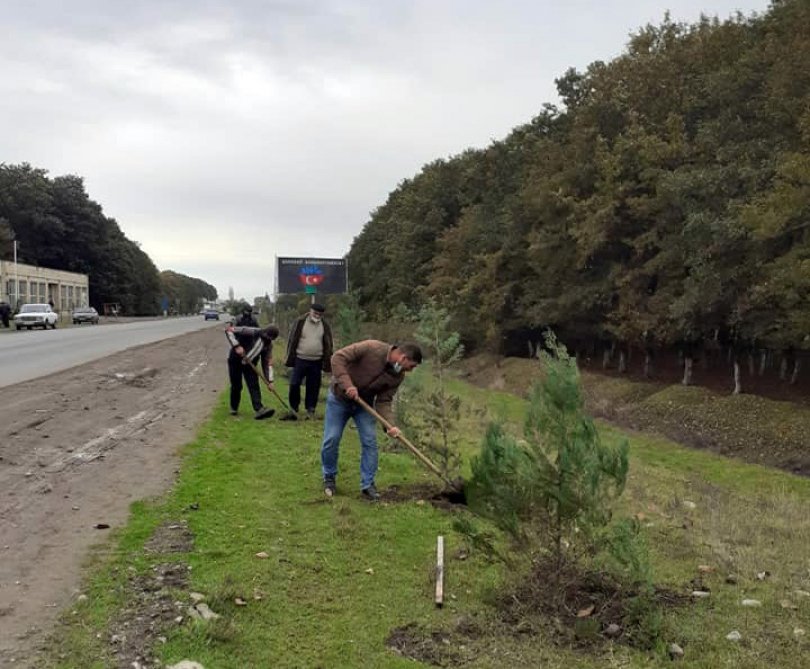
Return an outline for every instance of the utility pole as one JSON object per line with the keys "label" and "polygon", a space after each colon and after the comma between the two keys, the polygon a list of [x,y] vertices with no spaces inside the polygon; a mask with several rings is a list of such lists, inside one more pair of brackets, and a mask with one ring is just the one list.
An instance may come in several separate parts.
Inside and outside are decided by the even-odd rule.
{"label": "utility pole", "polygon": [[15,312],[19,307],[19,277],[18,273],[17,252],[17,247],[18,243],[16,239],[13,242],[14,259],[15,273],[15,302],[14,306]]}

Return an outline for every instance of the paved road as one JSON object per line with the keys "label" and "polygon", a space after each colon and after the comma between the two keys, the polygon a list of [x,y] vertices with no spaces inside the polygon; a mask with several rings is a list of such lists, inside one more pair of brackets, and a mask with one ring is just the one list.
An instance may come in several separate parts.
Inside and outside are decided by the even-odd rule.
{"label": "paved road", "polygon": [[[222,321],[206,321],[200,316],[193,317],[147,320],[103,326],[84,326],[62,329],[12,332],[0,337],[0,388],[43,376],[103,357],[131,347],[151,343],[208,327],[219,327],[225,329]],[[227,344],[223,338],[223,347]]]}

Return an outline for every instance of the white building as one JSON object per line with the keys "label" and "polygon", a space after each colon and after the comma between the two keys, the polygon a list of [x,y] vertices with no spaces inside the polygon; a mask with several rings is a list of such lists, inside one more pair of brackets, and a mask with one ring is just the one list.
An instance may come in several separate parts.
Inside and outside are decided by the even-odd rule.
{"label": "white building", "polygon": [[54,302],[55,311],[70,310],[76,307],[89,305],[88,291],[89,285],[88,275],[36,266],[0,259],[0,301],[5,301],[12,305],[18,304]]}

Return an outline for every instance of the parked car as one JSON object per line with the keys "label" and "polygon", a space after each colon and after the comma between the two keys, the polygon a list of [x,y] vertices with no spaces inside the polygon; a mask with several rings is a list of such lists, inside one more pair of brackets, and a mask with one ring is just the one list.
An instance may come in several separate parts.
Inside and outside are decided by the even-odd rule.
{"label": "parked car", "polygon": [[41,327],[46,330],[49,326],[55,330],[59,316],[53,311],[49,304],[27,304],[22,306],[19,312],[14,318],[16,329],[20,330],[25,326],[29,331],[34,327]]}
{"label": "parked car", "polygon": [[220,319],[218,311],[210,309],[204,310],[204,320],[218,320]]}
{"label": "parked car", "polygon": [[99,315],[96,309],[92,307],[81,307],[76,309],[72,313],[72,320],[73,324],[89,323],[94,324],[98,324],[99,320]]}

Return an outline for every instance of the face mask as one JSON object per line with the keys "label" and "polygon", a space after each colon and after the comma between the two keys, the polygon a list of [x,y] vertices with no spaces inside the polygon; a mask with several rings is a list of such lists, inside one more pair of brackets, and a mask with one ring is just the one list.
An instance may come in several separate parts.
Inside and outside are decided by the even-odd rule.
{"label": "face mask", "polygon": [[400,362],[396,362],[392,363],[392,368],[395,374],[399,374],[402,370],[402,366]]}
{"label": "face mask", "polygon": [[310,319],[313,323],[317,323],[321,321],[321,316],[319,315],[315,316],[317,315],[310,314]]}

